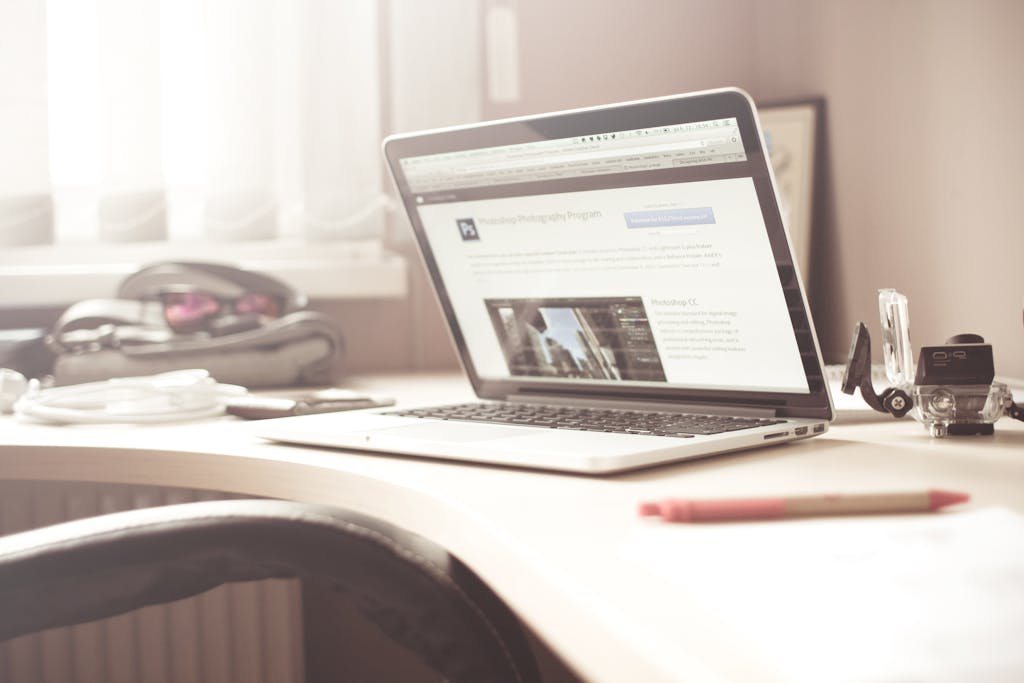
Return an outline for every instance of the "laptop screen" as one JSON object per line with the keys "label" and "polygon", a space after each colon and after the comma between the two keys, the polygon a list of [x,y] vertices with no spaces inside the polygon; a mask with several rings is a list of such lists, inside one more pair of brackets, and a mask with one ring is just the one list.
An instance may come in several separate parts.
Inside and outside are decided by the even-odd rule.
{"label": "laptop screen", "polygon": [[694,396],[722,396],[732,393],[803,396],[822,391],[817,355],[757,132],[748,108],[686,106],[687,97],[429,133],[404,150],[402,138],[388,142],[389,156],[421,246],[470,376],[482,383],[668,391],[683,390]]}

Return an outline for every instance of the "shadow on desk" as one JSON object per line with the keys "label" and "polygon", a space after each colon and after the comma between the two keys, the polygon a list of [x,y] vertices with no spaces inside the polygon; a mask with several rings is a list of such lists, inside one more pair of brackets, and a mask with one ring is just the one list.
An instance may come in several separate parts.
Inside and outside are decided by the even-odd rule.
{"label": "shadow on desk", "polygon": [[738,468],[747,468],[756,464],[762,464],[784,459],[807,453],[809,448],[818,453],[834,450],[843,446],[843,441],[816,438],[767,447],[759,447],[708,456],[672,464],[663,464],[623,473],[602,477],[622,481],[656,481],[670,476],[682,474],[695,474],[713,471],[726,471]]}

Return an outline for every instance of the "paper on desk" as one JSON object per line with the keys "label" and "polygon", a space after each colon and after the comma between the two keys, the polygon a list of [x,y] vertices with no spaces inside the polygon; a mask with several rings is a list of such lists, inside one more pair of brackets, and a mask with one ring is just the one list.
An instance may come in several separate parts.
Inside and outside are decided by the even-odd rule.
{"label": "paper on desk", "polygon": [[652,571],[670,577],[690,599],[734,626],[745,641],[736,646],[758,648],[760,657],[790,681],[910,682],[1024,682],[1024,517],[1004,508],[930,515],[790,520],[780,522],[704,525],[650,523],[627,544],[626,553]]}

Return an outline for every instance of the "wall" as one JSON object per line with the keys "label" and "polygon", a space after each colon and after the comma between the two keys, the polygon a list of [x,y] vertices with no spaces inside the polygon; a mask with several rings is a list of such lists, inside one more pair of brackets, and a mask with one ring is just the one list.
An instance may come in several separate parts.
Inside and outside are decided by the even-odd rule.
{"label": "wall", "polygon": [[1024,21],[1024,4],[1013,0],[935,1],[931,0],[859,1],[773,0],[756,4],[758,80],[756,91],[761,97],[781,98],[811,94],[823,94],[827,103],[826,221],[820,227],[816,320],[824,349],[832,356],[844,357],[855,320],[870,322],[874,340],[879,335],[876,289],[893,286],[908,296],[914,346],[939,342],[958,332],[975,331],[994,344],[997,374],[1024,377],[1024,328],[1021,323],[1024,288],[1024,232],[1017,203],[1024,185],[1024,129],[1019,125],[1024,116],[1024,44],[1019,37]]}
{"label": "wall", "polygon": [[[809,298],[827,361],[843,362],[854,322],[864,320],[878,339],[877,288],[894,287],[909,295],[913,344],[936,343],[959,331],[976,331],[994,343],[998,373],[1024,377],[1024,327],[1020,324],[1024,281],[1024,229],[1013,202],[1024,187],[1024,81],[1019,74],[1024,48],[1017,35],[1024,24],[1024,3],[1013,0],[611,0],[498,0],[518,7],[522,98],[511,104],[482,103],[482,117],[488,119],[736,84],[763,102],[822,94],[826,101],[825,169],[819,186],[823,220],[817,225]],[[438,308],[409,240],[405,219],[395,219],[396,247],[409,256],[412,294],[408,301],[315,303],[340,320],[350,344],[350,367],[357,371],[450,368],[458,366]]]}
{"label": "wall", "polygon": [[[590,0],[517,0],[512,3],[519,11],[519,48],[521,61],[522,97],[514,103],[481,102],[481,119],[492,119],[709,88],[731,83],[750,88],[756,84],[754,26],[749,1],[721,3],[715,0],[642,0],[638,3],[614,0],[596,5]],[[455,368],[458,364],[438,306],[410,240],[408,223],[400,216],[393,227],[395,248],[407,255],[410,265],[411,296],[409,302],[316,302],[317,308],[339,317],[350,343],[350,367],[356,370],[392,370],[411,367],[423,369]],[[451,78],[442,72],[437,79]],[[438,88],[448,87],[439,79]]]}
{"label": "wall", "polygon": [[517,0],[512,4],[519,9],[519,37],[522,77],[522,98],[513,104],[485,103],[485,118],[527,114],[732,85],[750,88],[756,84],[753,0],[736,1],[706,0],[607,0],[598,4],[588,0]]}
{"label": "wall", "polygon": [[[1024,24],[1024,4],[1013,0],[727,0],[608,0],[598,5],[586,0],[518,0],[522,99],[508,104],[483,103],[483,117],[488,119],[729,85],[742,86],[761,102],[821,95],[826,100],[824,167],[819,190],[821,220],[816,228],[809,298],[827,361],[844,362],[854,322],[864,320],[872,330],[878,360],[877,288],[893,286],[909,296],[913,344],[937,343],[958,332],[977,331],[995,345],[997,373],[1024,377],[1024,329],[1020,323],[1024,282],[1024,229],[1012,200],[1024,189],[1024,127],[1023,41],[1017,35]],[[419,322],[409,331],[412,363],[434,368],[454,363],[433,299],[422,296],[413,305]],[[417,276],[416,289],[427,285]]]}

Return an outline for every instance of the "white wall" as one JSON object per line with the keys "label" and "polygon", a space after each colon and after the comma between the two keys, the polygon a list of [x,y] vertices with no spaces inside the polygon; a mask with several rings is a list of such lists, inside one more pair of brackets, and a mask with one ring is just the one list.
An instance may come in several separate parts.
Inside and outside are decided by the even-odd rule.
{"label": "white wall", "polygon": [[975,331],[995,345],[997,374],[1024,376],[1024,221],[1016,204],[1024,194],[1024,61],[1024,2],[1011,0],[607,0],[519,0],[522,100],[512,104],[484,104],[484,116],[492,118],[729,85],[743,86],[761,102],[820,95],[825,97],[827,142],[822,189],[823,220],[817,227],[811,300],[824,351],[832,362],[844,361],[854,323],[861,319],[871,326],[878,359],[877,288],[894,287],[908,294],[914,346],[941,342],[957,332]]}
{"label": "white wall", "polygon": [[914,346],[941,342],[957,332],[975,331],[994,344],[997,373],[1024,377],[1024,222],[1019,205],[1024,194],[1024,40],[1024,4],[1015,0],[772,0],[756,3],[758,92],[761,97],[790,97],[811,93],[824,95],[828,106],[826,218],[820,261],[816,318],[825,349],[845,354],[854,321],[867,321],[878,339],[877,288],[892,286],[908,295]]}
{"label": "white wall", "polygon": [[513,0],[512,5],[518,8],[522,77],[522,99],[511,105],[487,105],[486,118],[532,113],[732,85],[751,88],[756,82],[753,0]]}

